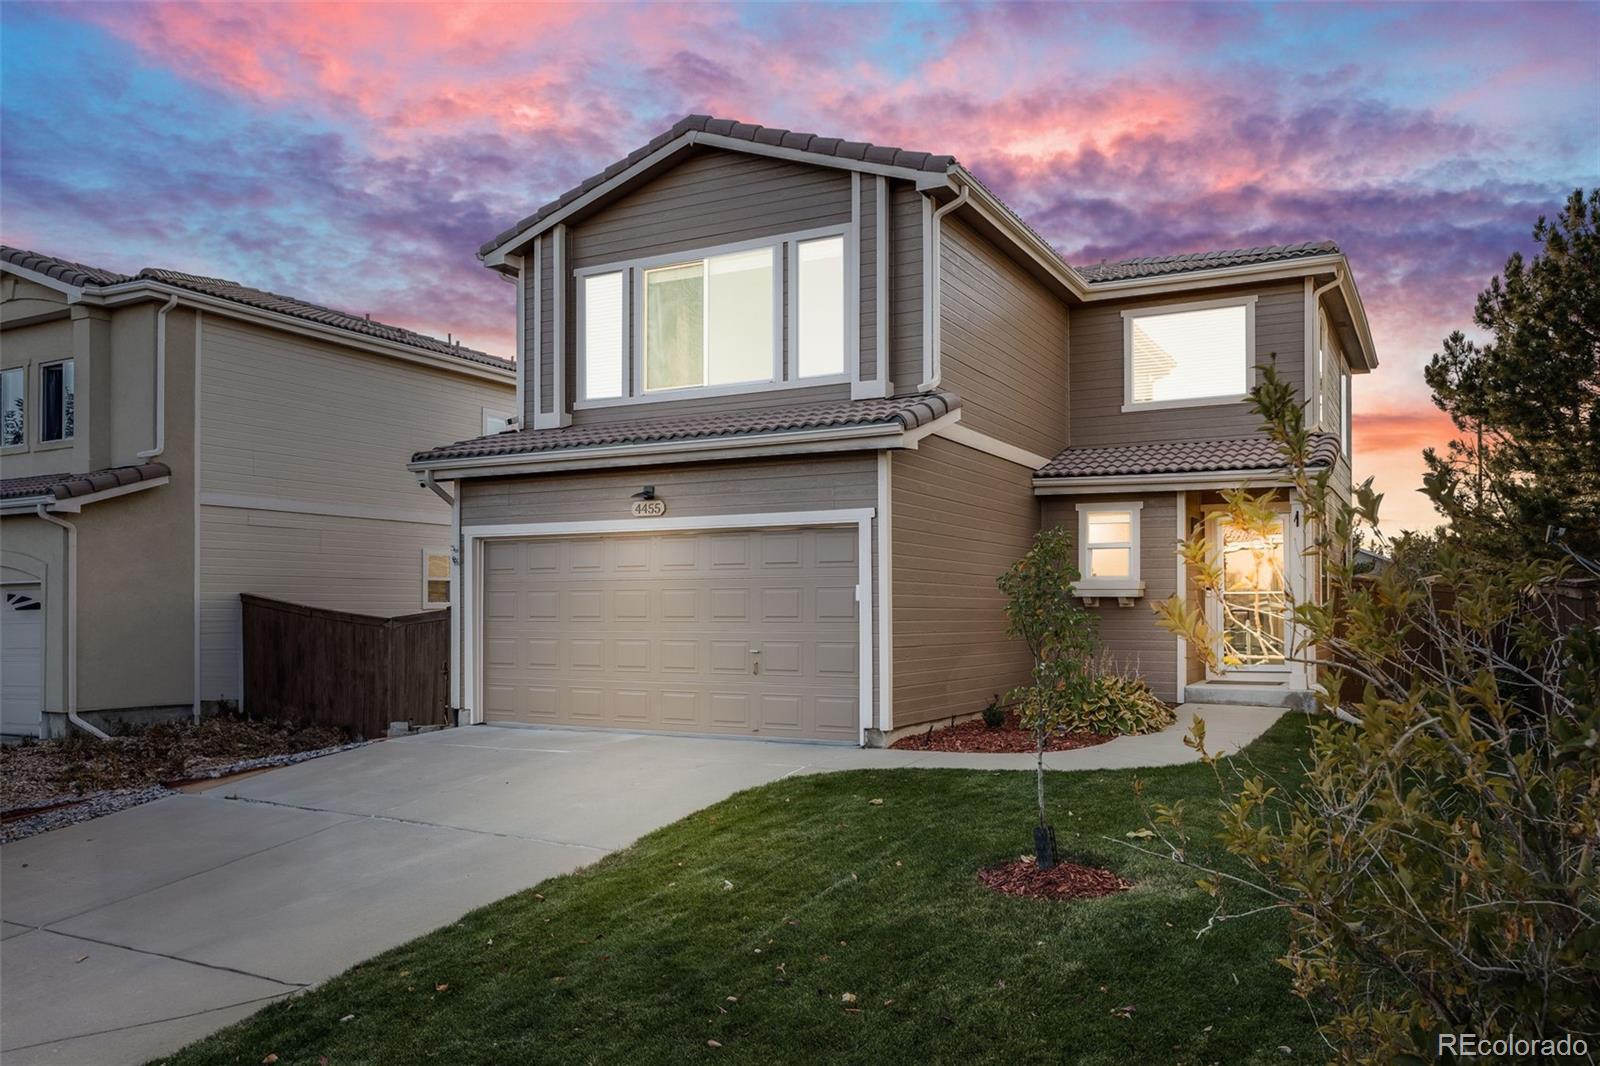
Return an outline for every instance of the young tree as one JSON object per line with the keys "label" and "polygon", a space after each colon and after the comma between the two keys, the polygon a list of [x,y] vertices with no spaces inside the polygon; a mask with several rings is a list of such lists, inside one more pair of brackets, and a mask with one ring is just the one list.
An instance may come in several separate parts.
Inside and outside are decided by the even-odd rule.
{"label": "young tree", "polygon": [[1478,545],[1554,558],[1560,551],[1547,540],[1547,527],[1565,528],[1567,544],[1582,555],[1600,557],[1600,190],[1577,190],[1552,221],[1540,216],[1532,234],[1541,247],[1529,263],[1515,253],[1478,299],[1473,321],[1492,337],[1480,346],[1457,331],[1448,336],[1424,372],[1436,402],[1463,435],[1441,453],[1431,448],[1424,453],[1428,469],[1424,489],[1456,533]]}
{"label": "young tree", "polygon": [[1008,693],[1008,700],[1017,703],[1022,724],[1032,732],[1036,747],[1036,789],[1038,822],[1035,831],[1035,849],[1041,869],[1055,866],[1054,832],[1046,817],[1043,755],[1051,735],[1061,728],[1094,693],[1093,659],[1096,651],[1096,619],[1078,602],[1072,586],[1081,578],[1074,561],[1072,538],[1057,527],[1039,532],[1031,549],[996,581],[1007,602],[1008,634],[1025,640],[1034,657],[1033,686]]}

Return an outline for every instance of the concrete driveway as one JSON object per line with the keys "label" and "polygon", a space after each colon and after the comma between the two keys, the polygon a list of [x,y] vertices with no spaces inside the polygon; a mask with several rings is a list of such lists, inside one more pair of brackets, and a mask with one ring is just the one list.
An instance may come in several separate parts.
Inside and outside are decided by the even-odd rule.
{"label": "concrete driveway", "polygon": [[[6,1066],[47,1061],[85,1066],[137,1063],[171,1051],[390,947],[455,920],[469,910],[594,861],[640,836],[740,790],[802,772],[901,766],[1027,767],[1027,756],[960,756],[800,744],[474,726],[390,741],[159,801],[8,845],[0,856],[0,1047]],[[1061,769],[1171,764],[1191,760],[1178,729],[1049,757]],[[1210,741],[1232,747],[1253,740],[1277,715],[1257,709],[1207,708]]]}

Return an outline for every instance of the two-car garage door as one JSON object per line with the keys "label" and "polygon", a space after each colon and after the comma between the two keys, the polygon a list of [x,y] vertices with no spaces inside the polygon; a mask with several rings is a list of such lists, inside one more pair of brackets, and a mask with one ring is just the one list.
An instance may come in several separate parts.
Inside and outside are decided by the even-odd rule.
{"label": "two-car garage door", "polygon": [[859,731],[858,547],[855,527],[792,528],[487,541],[483,557],[483,700],[486,721],[858,741]]}

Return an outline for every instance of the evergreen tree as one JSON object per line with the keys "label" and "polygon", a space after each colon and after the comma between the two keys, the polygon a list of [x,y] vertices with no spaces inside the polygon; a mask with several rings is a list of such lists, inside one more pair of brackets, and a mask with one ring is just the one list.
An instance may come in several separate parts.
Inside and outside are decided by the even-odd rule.
{"label": "evergreen tree", "polygon": [[1454,331],[1424,371],[1436,404],[1449,415],[1462,436],[1450,442],[1444,454],[1426,449],[1425,492],[1451,523],[1453,535],[1487,550],[1553,556],[1560,550],[1546,539],[1548,527],[1565,528],[1565,543],[1584,556],[1600,559],[1600,189],[1585,195],[1580,188],[1552,221],[1541,216],[1532,233],[1540,248],[1529,263],[1516,252],[1477,300],[1474,321],[1492,337],[1481,345]]}

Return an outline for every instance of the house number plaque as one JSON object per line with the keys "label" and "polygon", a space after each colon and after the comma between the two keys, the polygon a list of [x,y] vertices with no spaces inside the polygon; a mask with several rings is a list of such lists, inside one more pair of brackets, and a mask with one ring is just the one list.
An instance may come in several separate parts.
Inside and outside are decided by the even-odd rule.
{"label": "house number plaque", "polygon": [[631,513],[633,517],[659,517],[664,515],[667,509],[665,501],[660,499],[634,501],[631,506]]}

